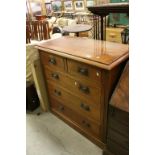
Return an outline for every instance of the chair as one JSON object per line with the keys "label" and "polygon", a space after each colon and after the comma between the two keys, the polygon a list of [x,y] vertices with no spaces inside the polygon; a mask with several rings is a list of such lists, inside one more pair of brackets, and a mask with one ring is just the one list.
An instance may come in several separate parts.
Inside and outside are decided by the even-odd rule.
{"label": "chair", "polygon": [[45,20],[40,21],[34,20],[36,21],[27,21],[26,26],[26,43],[30,43],[32,39],[33,40],[38,40],[38,41],[50,39],[51,38],[50,35],[50,31],[48,22]]}

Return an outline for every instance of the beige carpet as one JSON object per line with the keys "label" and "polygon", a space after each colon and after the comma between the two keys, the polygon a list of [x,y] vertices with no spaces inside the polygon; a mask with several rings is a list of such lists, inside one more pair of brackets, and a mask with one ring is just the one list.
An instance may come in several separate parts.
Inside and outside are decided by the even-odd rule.
{"label": "beige carpet", "polygon": [[62,121],[52,114],[48,112],[46,113],[41,113],[41,115],[36,115],[36,111],[33,113],[28,113],[26,116],[26,140],[26,155],[102,155],[102,150],[97,146],[81,135]]}

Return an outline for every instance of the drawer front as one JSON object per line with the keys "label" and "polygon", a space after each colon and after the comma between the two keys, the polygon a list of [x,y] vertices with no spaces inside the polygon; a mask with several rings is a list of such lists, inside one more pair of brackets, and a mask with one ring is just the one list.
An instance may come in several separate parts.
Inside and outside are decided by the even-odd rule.
{"label": "drawer front", "polygon": [[109,41],[115,42],[122,43],[121,34],[121,32],[124,30],[119,28],[120,29],[117,28],[107,28],[106,31],[106,40]]}
{"label": "drawer front", "polygon": [[93,86],[87,84],[83,81],[78,81],[74,79],[70,78],[68,85],[71,92],[75,93],[74,94],[82,99],[86,100],[90,103],[94,102],[93,103],[93,104],[98,105],[100,105],[101,91],[101,89],[93,87]]}
{"label": "drawer front", "polygon": [[100,108],[95,106],[95,104],[93,107],[93,104],[90,104],[83,100],[79,99],[79,98],[74,96],[68,92],[56,85],[52,85],[47,89],[49,89],[49,93],[50,97],[54,98],[60,102],[63,101],[63,104],[71,109],[84,116],[99,123],[100,123]]}
{"label": "drawer front", "polygon": [[[101,84],[101,70],[99,69],[86,64],[71,60],[68,59],[67,62],[68,66],[68,70],[69,74],[70,74],[78,78],[79,79],[88,80],[86,81],[90,80],[91,82],[91,84],[95,85],[93,86],[99,86],[100,88]],[[96,81],[94,82],[91,81]]]}
{"label": "drawer front", "polygon": [[49,54],[44,52],[40,52],[40,57],[42,64],[48,66],[50,68],[56,69],[62,71],[66,70],[65,69],[65,67],[64,58],[61,57],[53,54]]}
{"label": "drawer front", "polygon": [[53,70],[46,66],[44,66],[45,70],[44,69],[45,75],[46,80],[50,81],[51,83],[55,83],[61,85],[63,87],[67,87],[67,85],[68,81],[67,83],[68,78],[65,76],[67,75],[56,70]]}
{"label": "drawer front", "polygon": [[122,43],[121,34],[115,33],[116,32],[111,32],[106,35],[106,40],[109,41],[120,43]]}
{"label": "drawer front", "polygon": [[84,117],[83,117],[65,106],[58,101],[54,99],[52,99],[51,102],[51,106],[53,111],[54,111],[60,115],[62,116],[63,115],[73,122],[81,128],[83,129],[81,130],[85,130],[84,131],[94,135],[94,136],[99,137],[100,137],[100,126],[92,122]]}
{"label": "drawer front", "polygon": [[101,93],[101,89],[91,86],[87,84],[84,83],[86,82],[81,82],[74,79],[66,75],[62,75],[62,79],[64,79],[60,82],[54,82],[51,80],[49,80],[50,83],[48,84],[52,85],[53,83],[60,84],[61,84],[60,86],[64,87],[72,94],[82,99],[87,101],[87,102],[91,104],[93,103],[95,105],[99,106],[100,104]]}

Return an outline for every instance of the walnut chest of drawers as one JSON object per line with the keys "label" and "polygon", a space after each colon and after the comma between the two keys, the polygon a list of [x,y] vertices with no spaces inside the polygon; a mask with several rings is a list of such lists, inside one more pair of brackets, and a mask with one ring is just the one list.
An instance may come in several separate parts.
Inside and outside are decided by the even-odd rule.
{"label": "walnut chest of drawers", "polygon": [[119,77],[125,63],[128,58],[128,46],[126,45],[96,40],[77,37],[63,37],[53,40],[47,41],[36,46],[39,51],[40,55],[40,59],[43,69],[50,102],[50,109],[52,113],[53,113],[79,132],[85,136],[100,147],[104,148],[106,141],[107,115],[107,111],[108,103],[110,96]]}

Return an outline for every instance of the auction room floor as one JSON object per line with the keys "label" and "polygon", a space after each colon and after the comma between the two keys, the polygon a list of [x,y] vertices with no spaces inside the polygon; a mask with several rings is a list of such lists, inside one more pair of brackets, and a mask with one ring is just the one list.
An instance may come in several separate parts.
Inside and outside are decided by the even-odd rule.
{"label": "auction room floor", "polygon": [[81,135],[62,121],[52,114],[50,112],[42,113],[38,115],[37,116],[36,111],[33,113],[27,113],[26,116],[26,140],[27,138],[26,147],[26,155],[102,155],[102,150],[97,146]]}

